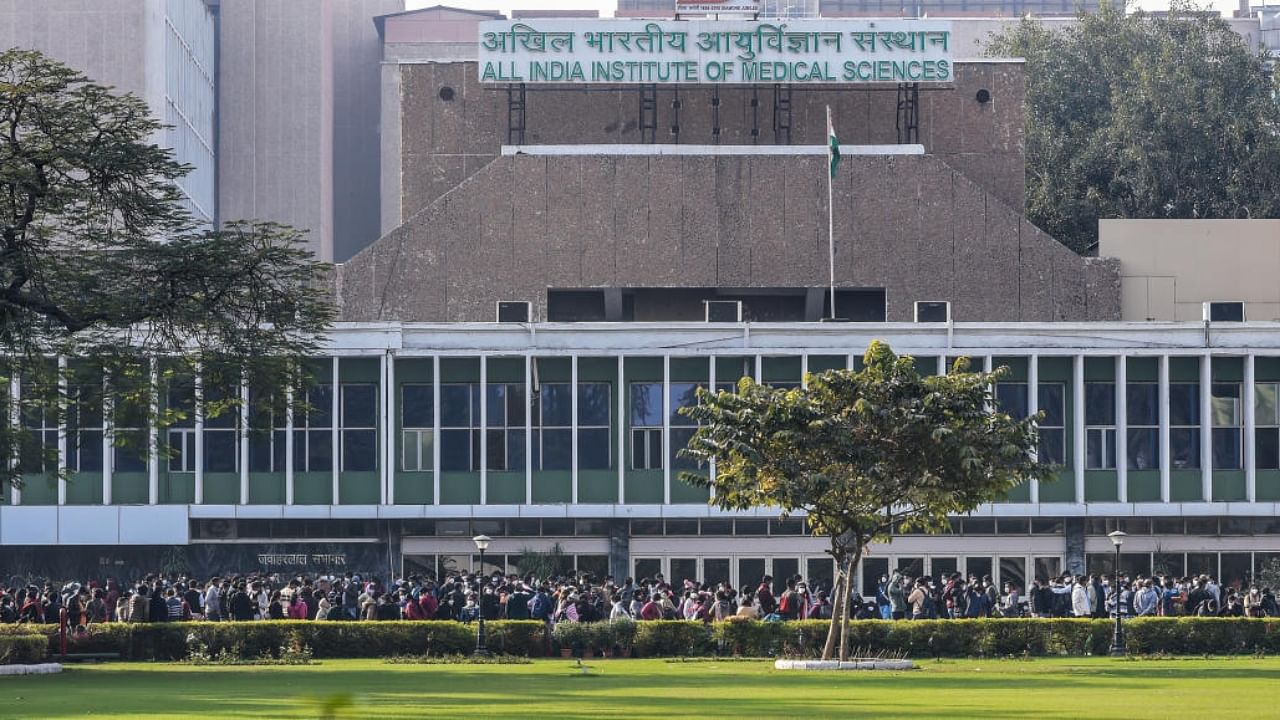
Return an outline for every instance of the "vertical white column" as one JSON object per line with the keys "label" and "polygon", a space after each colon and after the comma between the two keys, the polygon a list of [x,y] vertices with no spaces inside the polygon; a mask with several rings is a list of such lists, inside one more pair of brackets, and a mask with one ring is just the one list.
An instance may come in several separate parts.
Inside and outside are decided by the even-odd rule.
{"label": "vertical white column", "polygon": [[[155,358],[149,358],[149,414],[151,419],[148,426],[148,462],[148,503],[153,505],[158,503],[159,483],[159,442],[157,421],[160,407],[159,395],[161,391],[158,366]],[[107,462],[104,457],[104,469]]]}
{"label": "vertical white column", "polygon": [[[716,359],[715,355],[710,355],[709,360],[708,377],[709,391],[713,393],[716,392]],[[713,484],[716,477],[716,464],[714,458],[709,462],[709,476]],[[714,484],[710,489],[710,497],[715,498],[715,493]],[[807,368],[807,356],[805,354],[803,362]]]}
{"label": "vertical white column", "polygon": [[332,460],[331,481],[331,504],[335,505],[340,504],[340,474],[342,457],[341,453],[340,418],[340,359],[335,354],[331,361],[331,381],[332,385],[331,400],[331,456]]}
{"label": "vertical white column", "polygon": [[239,395],[240,400],[239,409],[238,435],[239,471],[240,486],[239,501],[241,505],[247,505],[249,501],[249,392],[246,373],[242,371],[240,376]]}
{"label": "vertical white column", "polygon": [[1075,500],[1077,504],[1085,503],[1085,481],[1084,422],[1085,399],[1084,388],[1084,356],[1075,354],[1072,358],[1072,388],[1073,406],[1072,429],[1072,461],[1075,486]]}
{"label": "vertical white column", "polygon": [[758,354],[754,356],[754,381],[758,384],[763,383],[762,376],[762,356]]}
{"label": "vertical white column", "polygon": [[195,368],[194,389],[194,504],[204,504],[204,438],[203,434],[204,426],[204,399],[202,371],[203,367],[201,363],[197,363]]}
{"label": "vertical white column", "polygon": [[[114,411],[114,400],[110,393],[110,382],[104,370],[102,381],[102,422],[103,438],[102,442],[103,496],[103,505],[113,505],[113,491],[114,456],[113,447],[114,425],[112,416]],[[153,505],[156,501],[156,494],[151,494],[149,502]],[[21,499],[15,494],[15,504]]]}
{"label": "vertical white column", "polygon": [[480,475],[479,480],[480,484],[479,493],[480,504],[484,505],[487,501],[487,451],[488,447],[487,440],[487,417],[488,413],[487,402],[487,355],[480,355],[479,377],[480,391],[479,399],[480,413]]}
{"label": "vertical white column", "polygon": [[1256,378],[1256,356],[1251,351],[1244,356],[1243,385],[1241,392],[1241,399],[1243,414],[1243,465],[1245,472],[1247,501],[1251,503],[1256,502],[1256,448],[1255,444],[1256,425],[1255,390]]}
{"label": "vertical white column", "polygon": [[[291,383],[286,389],[285,446],[285,505],[293,505],[295,501],[295,465],[294,461],[295,425],[295,412],[294,389]],[[274,436],[274,427],[272,431]]]}
{"label": "vertical white column", "polygon": [[1211,390],[1212,386],[1212,357],[1207,352],[1200,357],[1199,378],[1200,450],[1200,462],[1202,489],[1201,499],[1207,502],[1213,499],[1212,487],[1213,473],[1212,450],[1212,430],[1213,426]]}
{"label": "vertical white column", "polygon": [[574,353],[571,357],[571,486],[571,497],[574,504],[578,503],[579,491],[579,469],[578,452],[579,448],[578,431],[579,420],[578,416],[579,398],[578,376],[579,356]]}
{"label": "vertical white column", "polygon": [[618,447],[617,482],[617,501],[620,505],[625,502],[625,468],[629,460],[629,455],[627,451],[626,414],[626,407],[628,395],[624,374],[625,368],[625,359],[623,355],[619,355],[617,359],[617,389],[618,405],[616,414],[617,422],[617,430],[616,434]]}
{"label": "vertical white column", "polygon": [[806,388],[808,383],[807,376],[809,372],[809,356],[806,352],[801,355],[801,387]]}
{"label": "vertical white column", "polygon": [[433,490],[433,503],[437,505],[441,504],[441,378],[441,364],[439,355],[432,356],[433,410],[432,417],[433,421],[432,466]]}
{"label": "vertical white column", "polygon": [[946,355],[944,354],[938,356],[936,361],[937,363],[937,374],[940,376],[945,376],[948,371]]}
{"label": "vertical white column", "polygon": [[663,362],[662,400],[663,420],[662,433],[663,455],[663,504],[670,504],[671,473],[672,457],[670,437],[670,355],[663,355]]}
{"label": "vertical white column", "polygon": [[59,412],[57,441],[58,498],[58,504],[64,506],[67,502],[67,490],[68,436],[65,412],[68,394],[67,377],[67,359],[63,356],[58,356],[57,364],[58,407],[63,408],[63,412]]}
{"label": "vertical white column", "polygon": [[1170,357],[1165,354],[1159,356],[1158,378],[1159,428],[1160,477],[1161,502],[1169,503],[1170,497],[1171,460],[1170,453],[1170,401],[1169,397],[1170,383]]}
{"label": "vertical white column", "polygon": [[[1029,416],[1033,416],[1039,411],[1038,400],[1039,375],[1038,368],[1038,355],[1032,354],[1026,358],[1027,365],[1028,403],[1027,411]],[[1030,483],[1029,494],[1030,503],[1039,503],[1039,487],[1038,480],[1033,479]],[[1038,457],[1038,451],[1033,448],[1032,453],[1034,457]]]}
{"label": "vertical white column", "polygon": [[984,355],[982,359],[982,371],[985,373],[991,373],[993,370],[993,356],[989,355]]}
{"label": "vertical white column", "polygon": [[387,491],[383,497],[383,505],[396,505],[396,435],[396,352],[389,350],[383,356],[383,362],[387,367],[387,372],[383,373],[383,381],[385,385],[383,412],[383,477],[388,478],[384,485]]}
{"label": "vertical white column", "polygon": [[[10,409],[9,416],[9,425],[14,437],[19,438],[22,431],[21,422],[21,388],[20,379],[15,371],[11,376],[9,382]],[[8,458],[11,474],[15,476],[20,464],[20,446],[16,440]],[[12,484],[11,493],[14,505],[21,505],[21,487]]]}
{"label": "vertical white column", "polygon": [[1123,355],[1118,355],[1115,360],[1115,433],[1116,437],[1115,464],[1118,487],[1118,501],[1123,502],[1128,502],[1127,489],[1127,358]]}

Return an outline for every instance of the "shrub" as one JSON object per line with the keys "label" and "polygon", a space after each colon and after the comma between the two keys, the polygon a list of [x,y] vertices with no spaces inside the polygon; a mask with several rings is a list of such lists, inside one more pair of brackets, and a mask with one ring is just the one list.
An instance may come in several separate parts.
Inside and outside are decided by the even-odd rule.
{"label": "shrub", "polygon": [[659,620],[638,623],[635,642],[635,652],[643,657],[682,656],[695,656],[712,654],[714,647],[711,630],[702,621]]}
{"label": "shrub", "polygon": [[12,634],[0,635],[0,664],[34,664],[42,662],[46,656],[48,648],[48,642],[46,636],[30,634],[26,635]]}
{"label": "shrub", "polygon": [[[283,647],[295,652],[308,647],[315,659],[467,655],[474,649],[477,626],[451,622],[424,621],[372,622],[258,621],[91,625],[86,634],[69,637],[68,652],[118,653],[124,660],[185,660],[193,643],[211,658],[237,659],[280,658]],[[940,657],[1107,654],[1114,624],[1107,620],[1075,619],[977,619],[925,621],[852,621],[849,625],[850,646],[875,654],[900,654],[916,658]],[[821,651],[829,625],[825,620],[773,623],[734,620],[709,626],[697,621],[558,623],[554,635],[558,645],[574,649],[633,648],[638,655],[649,657],[739,656],[750,657],[816,657]],[[1243,654],[1280,652],[1280,621],[1273,619],[1180,617],[1131,619],[1125,622],[1128,647],[1134,654]],[[487,621],[488,647],[496,653],[526,657],[546,655],[549,640],[541,621]],[[43,635],[42,655],[57,653],[57,626],[21,626],[25,633]],[[0,627],[0,642],[22,636],[13,626]]]}

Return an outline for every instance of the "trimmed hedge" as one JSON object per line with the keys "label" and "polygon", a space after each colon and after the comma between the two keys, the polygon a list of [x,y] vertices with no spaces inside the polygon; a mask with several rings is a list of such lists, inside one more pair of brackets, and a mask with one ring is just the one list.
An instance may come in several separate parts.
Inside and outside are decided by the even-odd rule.
{"label": "trimmed hedge", "polygon": [[0,664],[35,664],[44,661],[48,648],[47,638],[41,635],[29,634],[24,635],[14,634],[0,635]]}
{"label": "trimmed hedge", "polygon": [[[186,658],[194,645],[212,657],[254,658],[279,655],[281,648],[309,648],[316,659],[468,654],[474,647],[476,626],[450,622],[419,621],[371,622],[257,621],[91,625],[87,634],[70,638],[68,652],[119,653],[123,659],[172,661]],[[852,621],[849,628],[851,646],[859,651],[900,654],[916,658],[941,657],[1079,655],[1107,653],[1112,639],[1113,621],[1082,619],[979,619],[922,621]],[[774,623],[735,621],[710,625],[695,621],[659,621],[635,623],[634,654],[643,657],[731,655],[753,657],[785,656],[810,657],[819,655],[827,634],[826,620]],[[1179,617],[1131,619],[1125,622],[1127,646],[1135,654],[1280,654],[1280,619]],[[502,654],[539,657],[554,649],[540,621],[487,621],[488,648]],[[25,634],[44,634],[49,655],[57,652],[57,626],[0,626],[0,642]]]}

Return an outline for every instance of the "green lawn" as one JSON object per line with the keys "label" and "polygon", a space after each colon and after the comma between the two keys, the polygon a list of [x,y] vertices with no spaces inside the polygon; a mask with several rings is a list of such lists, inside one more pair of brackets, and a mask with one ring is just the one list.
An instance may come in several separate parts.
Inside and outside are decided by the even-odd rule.
{"label": "green lawn", "polygon": [[45,718],[97,717],[136,718],[225,716],[257,719],[322,716],[318,699],[351,692],[356,702],[344,717],[466,716],[471,717],[643,718],[814,717],[908,717],[1077,718],[1205,717],[1224,707],[1252,718],[1280,717],[1280,658],[1113,660],[1106,658],[923,661],[918,671],[897,673],[814,673],[774,671],[771,662],[668,662],[661,660],[589,660],[596,677],[581,677],[570,661],[544,660],[528,665],[391,665],[373,660],[326,660],[315,666],[215,667],[168,664],[114,664],[69,667],[61,676],[0,677],[0,717]]}

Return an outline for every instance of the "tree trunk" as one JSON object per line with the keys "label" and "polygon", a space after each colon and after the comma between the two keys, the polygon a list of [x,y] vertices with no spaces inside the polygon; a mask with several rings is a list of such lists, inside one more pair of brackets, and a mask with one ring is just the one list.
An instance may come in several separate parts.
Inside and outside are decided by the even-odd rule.
{"label": "tree trunk", "polygon": [[843,559],[844,564],[840,571],[845,576],[844,610],[841,616],[840,657],[841,662],[847,661],[849,652],[848,643],[850,612],[849,596],[852,592],[852,574],[859,560],[863,550],[862,545],[857,545],[853,552],[845,552]]}
{"label": "tree trunk", "polygon": [[837,566],[836,579],[833,585],[832,612],[827,638],[825,642],[822,654],[822,660],[830,660],[835,648],[840,618],[844,615],[847,603],[849,584],[849,577],[843,572],[844,564],[833,548],[833,553]]}

